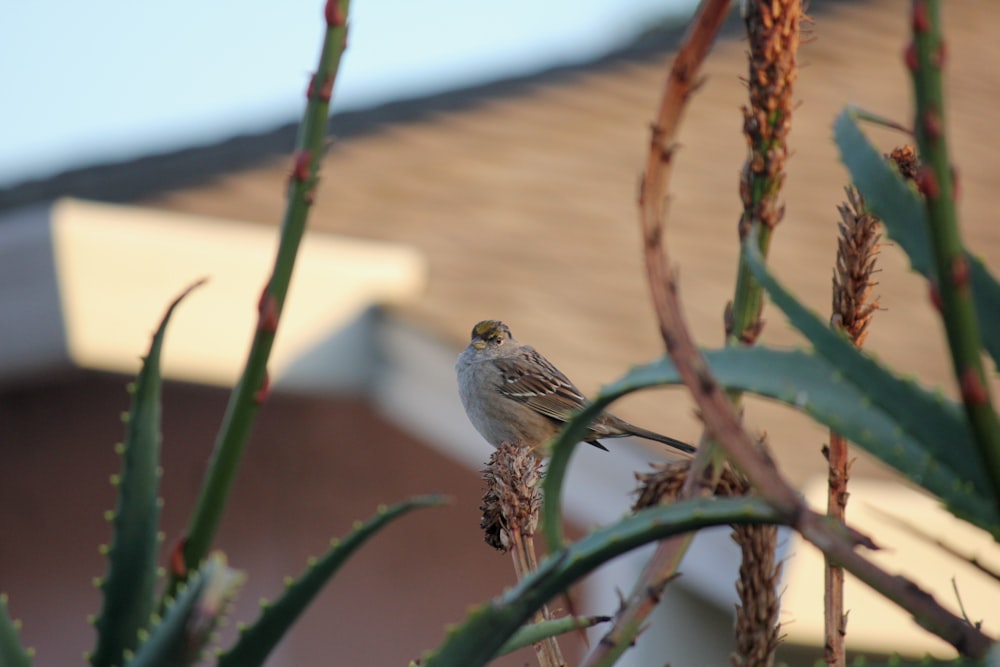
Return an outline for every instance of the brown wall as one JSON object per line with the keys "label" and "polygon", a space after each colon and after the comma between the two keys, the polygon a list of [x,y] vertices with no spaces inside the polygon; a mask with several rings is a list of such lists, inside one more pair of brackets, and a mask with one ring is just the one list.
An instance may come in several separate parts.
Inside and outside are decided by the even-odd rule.
{"label": "brown wall", "polygon": [[[277,595],[284,576],[298,574],[308,556],[320,553],[330,537],[346,534],[355,519],[371,516],[378,503],[391,503],[416,493],[443,492],[455,498],[450,507],[420,511],[402,519],[368,544],[334,579],[271,660],[272,665],[401,665],[441,641],[444,624],[462,620],[469,605],[489,598],[513,581],[509,559],[484,545],[478,528],[480,485],[477,473],[464,469],[383,421],[364,401],[273,396],[261,412],[219,539],[232,565],[249,573],[234,616],[240,621],[252,620],[258,599]],[[120,468],[111,447],[124,433],[118,417],[128,404],[124,378],[83,372],[71,379],[0,394],[0,589],[10,594],[11,613],[24,621],[23,638],[37,649],[37,664],[79,664],[82,651],[92,648],[93,634],[84,617],[99,610],[99,598],[90,581],[105,570],[96,548],[110,538],[102,513],[115,502],[107,477]],[[168,547],[178,537],[194,501],[227,395],[224,390],[169,383],[164,394],[163,517]],[[522,665],[534,659],[523,653],[505,664]]]}

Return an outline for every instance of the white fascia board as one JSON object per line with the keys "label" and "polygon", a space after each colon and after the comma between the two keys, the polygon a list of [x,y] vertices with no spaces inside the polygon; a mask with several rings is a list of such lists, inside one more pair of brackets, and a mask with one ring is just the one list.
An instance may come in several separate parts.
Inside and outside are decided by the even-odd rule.
{"label": "white fascia board", "polygon": [[[186,299],[173,318],[164,351],[164,375],[169,378],[216,385],[232,385],[242,367],[256,323],[258,298],[270,272],[278,241],[278,228],[127,206],[108,205],[66,199],[20,215],[20,219],[0,221],[0,258],[32,258],[36,260],[0,263],[0,349],[0,379],[6,383],[24,379],[24,373],[48,363],[65,363],[78,367],[135,374],[152,333],[170,301],[189,284],[203,277],[209,282]],[[293,389],[342,391],[365,381],[369,368],[345,368],[361,357],[352,352],[357,344],[368,344],[355,325],[372,305],[403,302],[421,295],[426,281],[426,263],[415,250],[402,246],[306,232],[268,369],[276,386]],[[32,363],[12,363],[12,356]]]}

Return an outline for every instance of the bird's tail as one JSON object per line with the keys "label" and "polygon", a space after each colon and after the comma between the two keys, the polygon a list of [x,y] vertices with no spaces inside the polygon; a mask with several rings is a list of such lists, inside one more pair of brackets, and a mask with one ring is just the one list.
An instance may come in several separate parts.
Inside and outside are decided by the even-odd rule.
{"label": "bird's tail", "polygon": [[686,453],[694,453],[697,448],[683,441],[629,424],[628,427],[630,434],[649,440],[661,443]]}

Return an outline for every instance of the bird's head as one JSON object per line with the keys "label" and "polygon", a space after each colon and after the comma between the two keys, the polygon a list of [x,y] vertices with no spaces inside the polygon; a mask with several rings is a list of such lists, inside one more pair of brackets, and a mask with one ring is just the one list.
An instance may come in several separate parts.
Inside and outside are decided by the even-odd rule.
{"label": "bird's head", "polygon": [[498,348],[514,340],[510,330],[507,325],[500,321],[496,320],[485,320],[476,324],[472,329],[470,345],[477,350],[484,350],[490,347],[494,347]]}

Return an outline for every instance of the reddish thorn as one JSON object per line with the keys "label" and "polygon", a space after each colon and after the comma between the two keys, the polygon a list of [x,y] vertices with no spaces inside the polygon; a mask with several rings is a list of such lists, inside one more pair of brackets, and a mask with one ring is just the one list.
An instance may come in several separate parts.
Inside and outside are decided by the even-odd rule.
{"label": "reddish thorn", "polygon": [[278,325],[278,308],[277,301],[266,286],[258,303],[258,317],[257,330],[269,333],[274,333]]}
{"label": "reddish thorn", "polygon": [[963,372],[961,376],[960,385],[961,394],[964,402],[969,405],[984,405],[987,400],[987,395],[982,381],[974,367],[969,366]]}
{"label": "reddish thorn", "polygon": [[940,194],[940,188],[933,170],[929,166],[924,166],[919,169],[917,177],[917,184],[920,191],[925,197],[932,199],[937,198]]}
{"label": "reddish thorn", "polygon": [[918,59],[915,44],[911,42],[904,51],[904,63],[911,72],[917,71],[918,67]]}
{"label": "reddish thorn", "polygon": [[270,384],[269,375],[265,370],[265,375],[260,388],[255,393],[253,397],[255,404],[260,405],[268,398],[270,390]]}
{"label": "reddish thorn", "polygon": [[333,81],[333,76],[328,76],[324,77],[321,84],[317,89],[316,82],[317,77],[314,73],[310,80],[307,92],[307,98],[311,100],[316,99],[327,104],[332,97]]}
{"label": "reddish thorn", "polygon": [[301,150],[296,152],[293,158],[293,167],[291,177],[294,181],[300,182],[304,182],[309,178],[310,166],[312,156],[310,150]]}
{"label": "reddish thorn", "polygon": [[912,20],[912,29],[917,33],[927,33],[930,29],[931,25],[926,4],[923,0],[917,0],[913,3]]}
{"label": "reddish thorn", "polygon": [[967,258],[963,255],[958,255],[952,260],[951,275],[952,284],[959,289],[965,289],[969,286],[970,273],[969,264]]}
{"label": "reddish thorn", "polygon": [[182,538],[176,543],[171,551],[169,558],[169,565],[171,573],[174,579],[181,580],[186,579],[187,571],[184,554],[184,550],[187,542],[187,538]]}
{"label": "reddish thorn", "polygon": [[343,26],[346,20],[342,9],[339,0],[328,0],[326,4],[324,14],[327,23],[329,27]]}
{"label": "reddish thorn", "polygon": [[931,63],[938,68],[942,68],[946,59],[947,53],[947,49],[946,44],[942,41],[935,50],[931,54]]}
{"label": "reddish thorn", "polygon": [[314,203],[315,199],[315,188],[309,188],[303,195],[303,199],[306,204],[310,206]]}
{"label": "reddish thorn", "polygon": [[323,84],[319,92],[319,99],[326,103],[330,102],[332,95],[334,80],[333,75],[328,75],[323,79]]}
{"label": "reddish thorn", "polygon": [[929,140],[935,142],[939,140],[942,132],[942,125],[939,113],[934,109],[928,109],[925,114],[923,120],[924,130]]}
{"label": "reddish thorn", "polygon": [[929,293],[932,304],[939,313],[944,311],[944,307],[939,287],[937,283],[933,281],[929,281]]}

